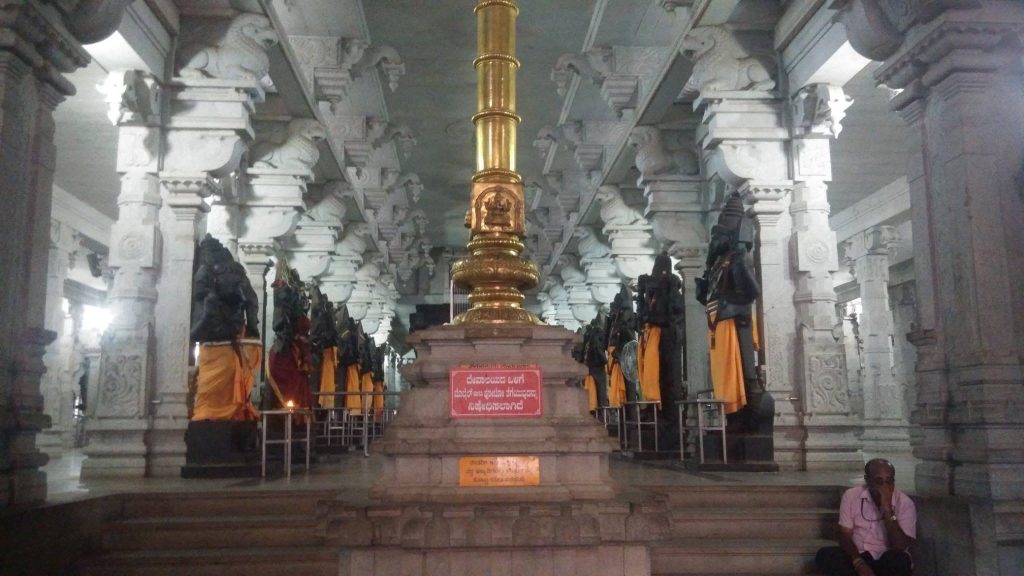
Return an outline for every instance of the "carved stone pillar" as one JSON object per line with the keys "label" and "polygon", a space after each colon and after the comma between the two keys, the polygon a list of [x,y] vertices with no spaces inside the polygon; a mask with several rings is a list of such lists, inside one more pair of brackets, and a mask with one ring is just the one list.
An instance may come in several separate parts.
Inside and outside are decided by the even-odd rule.
{"label": "carved stone pillar", "polygon": [[157,322],[156,381],[150,411],[153,417],[153,426],[148,435],[147,474],[153,476],[177,476],[184,461],[184,434],[188,419],[186,401],[190,362],[191,284],[199,220],[209,208],[203,199],[213,194],[216,185],[211,178],[199,176],[174,176],[164,173],[161,177],[164,207],[161,213],[161,229],[165,240],[157,289],[160,295],[156,307]]}
{"label": "carved stone pillar", "polygon": [[548,291],[555,309],[554,320],[556,325],[562,326],[567,329],[574,332],[580,328],[581,324],[574,316],[569,300],[569,293],[560,281],[548,279],[550,284]]}
{"label": "carved stone pillar", "polygon": [[[761,297],[756,304],[760,314],[758,327],[765,387],[776,403],[775,444],[776,460],[782,468],[806,469],[806,432],[801,422],[804,411],[803,382],[799,375],[797,359],[798,344],[794,329],[796,325],[796,312],[794,302],[795,287],[790,274],[791,265],[788,241],[792,233],[792,222],[788,213],[792,184],[786,181],[777,184],[750,182],[743,184],[740,190],[751,204],[750,211],[755,221],[757,233],[754,255],[761,285]],[[836,372],[842,370],[842,360],[822,358],[815,362],[810,371],[830,390],[835,388]],[[825,395],[820,398],[821,408],[841,404],[845,398]]]}
{"label": "carved stone pillar", "polygon": [[39,503],[46,497],[45,476],[39,469],[47,459],[36,447],[35,436],[48,425],[38,384],[45,369],[42,359],[46,347],[53,339],[53,333],[45,329],[46,285],[53,177],[55,159],[53,111],[66,95],[74,93],[74,87],[61,75],[86,65],[90,59],[80,43],[100,41],[116,29],[126,1],[110,0],[105,2],[44,4],[36,2],[9,3],[4,6],[0,34],[0,98],[0,201],[4,207],[0,229],[0,270],[5,270],[0,291],[0,318],[4,319],[0,334],[0,506]]}
{"label": "carved stone pillar", "polygon": [[[896,58],[879,70],[878,78],[891,86],[905,88],[891,103],[910,124],[923,153],[911,157],[909,172],[920,328],[915,338],[918,349],[918,421],[926,430],[914,453],[923,460],[917,476],[919,491],[1024,500],[1024,484],[1009,479],[1024,477],[1024,456],[1018,448],[1024,424],[1010,407],[1024,402],[1021,355],[1024,335],[1024,305],[1019,288],[1024,280],[1024,260],[1013,239],[1024,235],[1024,207],[1018,191],[1024,152],[1024,93],[1020,71],[1003,63],[1022,60],[1021,48],[995,44],[1007,29],[1024,30],[1024,7],[1006,5],[1001,16],[967,32],[954,31],[952,23],[939,26],[914,42],[922,44],[942,35],[946,42],[911,72],[903,58]],[[1024,512],[1007,515],[1020,521]]]}
{"label": "carved stone pillar", "polygon": [[1019,193],[1024,161],[1024,77],[1021,73],[1024,6],[1018,2],[983,1],[968,3],[915,2],[897,9],[876,1],[836,2],[855,48],[871,58],[888,59],[875,73],[879,82],[902,91],[890,101],[910,127],[912,152],[908,165],[919,329],[910,338],[917,348],[917,409],[912,416],[914,453],[921,461],[915,470],[918,495],[970,497],[972,518],[982,514],[995,529],[974,537],[974,564],[957,573],[1013,575],[1024,560],[1019,527],[1024,524],[1024,482],[1024,452],[1020,449],[1024,426],[1018,406],[1024,404],[1024,295],[1024,258],[1018,239],[1024,236],[1024,200]]}
{"label": "carved stone pillar", "polygon": [[[369,258],[355,273],[356,281],[355,287],[346,303],[349,314],[355,322],[369,318],[368,322],[378,322],[380,317],[376,308],[378,285],[381,274],[382,257],[377,254]],[[371,334],[367,329],[364,323],[364,330]]]}
{"label": "carved stone pillar", "polygon": [[603,232],[609,241],[612,257],[621,275],[627,279],[636,279],[642,274],[649,274],[653,266],[656,249],[652,243],[652,228],[638,209],[626,204],[618,186],[606,185],[599,188],[595,197],[603,224]]}
{"label": "carved stone pillar", "polygon": [[65,369],[68,355],[73,344],[74,334],[65,332],[65,315],[62,305],[64,294],[64,283],[80,243],[78,234],[65,224],[55,220],[51,220],[46,297],[46,315],[45,328],[56,333],[56,339],[47,348],[44,360],[46,371],[40,386],[44,402],[44,410],[51,420],[51,427],[37,438],[38,446],[45,451],[50,458],[60,458],[63,452],[64,442],[73,425],[72,411],[73,397],[73,386]]}
{"label": "carved stone pillar", "polygon": [[899,235],[895,228],[883,225],[870,228],[845,243],[845,254],[850,263],[859,286],[862,310],[859,320],[860,331],[863,341],[864,372],[863,377],[863,451],[866,458],[884,457],[905,462],[910,461],[910,446],[902,390],[894,375],[893,336],[893,321],[888,292],[889,268],[893,250],[899,241]]}
{"label": "carved stone pillar", "polygon": [[[240,73],[225,61],[220,64],[206,63],[199,58],[186,61],[180,75],[168,87],[171,94],[166,146],[160,179],[164,203],[160,216],[164,239],[157,289],[160,297],[157,303],[155,383],[148,411],[152,421],[147,438],[147,475],[177,476],[185,460],[184,432],[188,425],[186,399],[190,352],[191,283],[200,216],[209,209],[203,199],[223,190],[219,180],[235,171],[253,136],[250,118],[256,103],[265,95],[257,80],[265,71],[253,71],[254,78]],[[266,18],[251,14],[235,16],[230,26],[251,26],[269,39],[275,36]],[[204,37],[191,40],[208,43],[211,39]],[[230,59],[226,48],[223,58]],[[204,29],[196,26],[196,34]]]}
{"label": "carved stone pillar", "polygon": [[668,150],[663,146],[661,130],[652,126],[638,126],[630,135],[629,143],[637,148],[636,165],[641,174],[638,183],[644,191],[646,219],[651,222],[654,238],[677,262],[675,268],[682,278],[685,309],[686,375],[687,389],[694,393],[711,389],[706,315],[703,307],[696,299],[693,279],[703,275],[707,245],[706,202],[697,156],[692,149]]}
{"label": "carved stone pillar", "polygon": [[160,164],[162,140],[161,115],[162,102],[161,89],[154,79],[139,71],[112,71],[99,87],[109,105],[108,118],[119,127],[117,169],[122,174],[118,205],[118,218],[111,230],[109,265],[115,277],[107,300],[114,318],[102,339],[99,366],[100,382],[95,394],[88,402],[91,413],[87,428],[90,440],[82,468],[82,477],[130,476],[140,477],[146,474],[146,434],[149,427],[148,417],[155,376],[155,306],[157,298],[156,284],[162,260],[162,239],[158,215],[162,202],[157,174]]}
{"label": "carved stone pillar", "polygon": [[369,247],[369,229],[365,223],[355,223],[348,226],[342,238],[335,246],[328,273],[321,278],[321,288],[326,296],[335,304],[346,303],[352,295],[357,283],[356,274],[363,262],[363,255]]}
{"label": "carved stone pillar", "polygon": [[896,380],[902,391],[904,402],[903,412],[905,421],[910,422],[910,417],[917,405],[917,390],[915,380],[915,368],[917,357],[915,349],[906,336],[917,330],[917,311],[915,281],[909,281],[889,289],[893,323],[894,371]]}
{"label": "carved stone pillar", "polygon": [[285,246],[293,256],[291,262],[303,281],[317,281],[329,270],[331,263],[331,252],[335,246],[339,229],[335,224],[313,221],[306,221],[299,224],[293,236],[289,238]]}
{"label": "carved stone pillar", "polygon": [[[246,268],[250,273],[250,280],[258,293],[262,311],[263,307],[262,284],[262,265],[270,257],[274,247],[298,247],[300,252],[320,252],[319,256],[304,260],[302,264],[309,274],[324,274],[329,263],[327,251],[334,240],[318,242],[309,234],[304,235],[305,240],[296,245],[290,239],[296,228],[300,214],[305,207],[304,196],[313,177],[313,167],[319,159],[318,142],[327,135],[317,120],[295,119],[285,123],[262,123],[257,126],[257,141],[253,144],[249,158],[250,166],[247,170],[248,186],[239,202],[245,231],[239,240],[239,246],[243,248]],[[302,276],[303,282],[309,278]]]}
{"label": "carved stone pillar", "polygon": [[[803,401],[804,421],[808,434],[806,457],[808,469],[826,467],[845,467],[857,469],[861,461],[856,440],[856,423],[852,416],[844,345],[833,336],[841,322],[836,313],[836,297],[832,276],[839,268],[835,234],[830,228],[827,184],[831,179],[830,139],[839,136],[846,110],[853,102],[837,87],[815,83],[801,89],[792,100],[793,138],[791,142],[792,170],[795,183],[789,211],[792,219],[794,259],[792,272],[796,283],[795,301],[797,324],[800,328],[798,343],[800,365],[804,382]],[[838,378],[833,382],[825,381],[821,369]],[[838,364],[838,372],[824,367]]]}
{"label": "carved stone pillar", "polygon": [[617,271],[614,261],[609,257],[604,258],[584,259],[582,263],[586,271],[586,283],[593,299],[601,309],[608,310],[615,296],[619,292],[623,282]]}
{"label": "carved stone pillar", "polygon": [[586,282],[588,276],[580,269],[577,258],[573,255],[564,253],[557,260],[553,272],[559,274],[562,279],[562,285],[567,293],[567,303],[576,321],[585,326],[598,314],[598,304],[594,299]]}
{"label": "carved stone pillar", "polygon": [[828,299],[821,288],[808,300],[808,281],[822,283],[820,276],[829,269],[827,253],[814,265],[801,261],[800,254],[790,250],[794,235],[807,239],[820,231],[822,219],[828,215],[820,210],[820,199],[807,202],[811,189],[804,187],[794,194],[794,173],[785,105],[776,92],[776,61],[769,34],[731,30],[721,25],[691,29],[683,43],[684,53],[693,53],[694,72],[682,93],[696,97],[694,107],[704,116],[697,135],[709,175],[717,175],[729,188],[739,190],[748,200],[759,231],[755,257],[760,273],[762,297],[758,302],[766,385],[776,404],[775,458],[783,469],[852,468],[861,462],[851,430],[843,428],[849,407],[843,351],[829,336],[827,343],[817,331],[820,322],[808,319],[821,313]]}

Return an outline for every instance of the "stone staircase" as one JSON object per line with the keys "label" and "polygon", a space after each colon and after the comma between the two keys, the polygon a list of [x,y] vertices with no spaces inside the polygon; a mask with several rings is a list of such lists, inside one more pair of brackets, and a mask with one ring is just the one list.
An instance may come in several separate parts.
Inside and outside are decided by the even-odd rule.
{"label": "stone staircase", "polygon": [[[418,566],[405,574],[456,574],[459,557],[479,568],[508,564],[545,566],[538,559],[560,555],[574,558],[568,566],[610,555],[626,563],[631,554],[641,553],[626,574],[649,564],[651,575],[729,576],[814,575],[813,556],[834,534],[841,486],[651,486],[623,501],[585,504],[553,503],[532,505],[461,504],[355,505],[340,502],[337,491],[237,491],[221,493],[124,495],[119,516],[104,527],[101,552],[80,562],[82,576],[331,575],[360,572],[358,565],[375,565],[367,574],[389,573],[386,566]],[[429,568],[435,561],[450,567],[444,570]],[[562,574],[588,573],[568,568]]]}
{"label": "stone staircase", "polygon": [[336,576],[338,572],[338,551],[325,546],[329,507],[324,503],[336,497],[336,493],[300,492],[237,491],[222,493],[172,494],[125,494],[120,518],[106,526],[102,535],[102,553],[80,562],[82,576],[172,576],[177,575],[204,576],[265,575],[269,576],[326,575]]}
{"label": "stone staircase", "polygon": [[835,536],[839,503],[843,488],[828,486],[689,486],[657,489],[663,499],[669,524],[663,532],[664,537],[650,544],[652,574],[661,576],[678,575],[754,576],[781,575],[791,576],[816,574],[813,559],[818,548],[828,545]]}

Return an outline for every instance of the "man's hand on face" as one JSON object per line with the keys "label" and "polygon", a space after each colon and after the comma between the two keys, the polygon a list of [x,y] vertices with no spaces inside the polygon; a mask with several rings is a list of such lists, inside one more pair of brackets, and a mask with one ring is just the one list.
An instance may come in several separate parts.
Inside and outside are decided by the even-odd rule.
{"label": "man's hand on face", "polygon": [[893,513],[893,502],[892,504],[894,489],[894,484],[882,484],[877,488],[879,496],[879,508],[884,512],[889,513]]}
{"label": "man's hand on face", "polygon": [[871,497],[874,502],[882,512],[893,512],[893,506],[892,502],[895,483],[894,471],[888,463],[873,466],[865,476],[865,480],[868,486]]}

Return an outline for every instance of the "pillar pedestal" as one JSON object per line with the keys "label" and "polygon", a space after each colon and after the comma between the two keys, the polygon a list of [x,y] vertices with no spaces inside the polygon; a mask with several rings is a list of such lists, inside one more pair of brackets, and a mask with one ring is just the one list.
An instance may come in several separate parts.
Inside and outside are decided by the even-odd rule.
{"label": "pillar pedestal", "polygon": [[[387,501],[532,502],[612,498],[615,490],[608,471],[608,455],[615,446],[601,425],[588,414],[586,392],[574,384],[585,374],[585,369],[570,357],[577,336],[557,326],[446,326],[421,331],[409,337],[417,352],[417,360],[404,371],[414,387],[402,394],[401,410],[381,440],[372,447],[385,457],[384,468],[370,495]],[[492,365],[511,362],[534,364],[541,369],[543,381],[543,415],[535,418],[497,419],[452,419],[449,415],[449,369],[463,364]],[[469,456],[503,456],[507,455],[539,456],[540,485],[525,487],[468,488],[459,486],[459,458]]]}

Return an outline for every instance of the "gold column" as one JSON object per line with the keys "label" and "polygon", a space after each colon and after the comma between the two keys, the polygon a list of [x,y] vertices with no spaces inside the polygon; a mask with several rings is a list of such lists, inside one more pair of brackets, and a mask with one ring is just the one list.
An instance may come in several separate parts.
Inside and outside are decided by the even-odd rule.
{"label": "gold column", "polygon": [[476,59],[478,112],[473,117],[476,133],[476,172],[473,176],[470,207],[465,220],[472,233],[467,247],[471,255],[453,265],[453,280],[458,286],[472,289],[469,299],[472,307],[453,321],[457,324],[542,324],[538,317],[522,307],[524,298],[522,291],[536,286],[539,280],[537,266],[521,257],[525,232],[525,206],[523,185],[515,167],[517,128],[521,118],[516,115],[516,72],[520,63],[515,57],[515,20],[519,10],[515,0],[478,0],[475,9],[478,27],[478,55]]}

